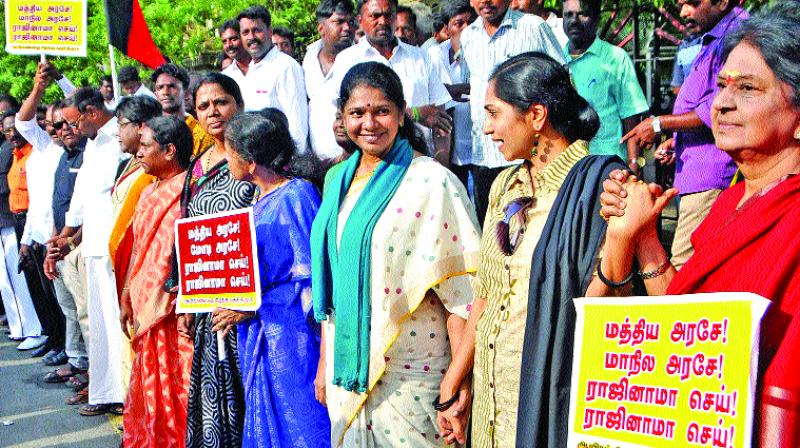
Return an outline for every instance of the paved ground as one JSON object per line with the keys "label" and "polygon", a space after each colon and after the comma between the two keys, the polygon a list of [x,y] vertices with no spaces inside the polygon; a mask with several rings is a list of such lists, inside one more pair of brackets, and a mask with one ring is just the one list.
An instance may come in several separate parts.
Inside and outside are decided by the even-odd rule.
{"label": "paved ground", "polygon": [[[43,375],[52,369],[43,365],[39,358],[31,358],[29,354],[15,350],[17,343],[10,341],[4,331],[0,330],[0,447],[9,448],[43,448],[47,447],[70,448],[86,447],[97,448],[117,448],[121,440],[107,416],[89,417],[79,416],[77,406],[67,406],[64,401],[72,392],[62,384],[45,384],[42,380]],[[14,422],[6,426],[7,421]]]}

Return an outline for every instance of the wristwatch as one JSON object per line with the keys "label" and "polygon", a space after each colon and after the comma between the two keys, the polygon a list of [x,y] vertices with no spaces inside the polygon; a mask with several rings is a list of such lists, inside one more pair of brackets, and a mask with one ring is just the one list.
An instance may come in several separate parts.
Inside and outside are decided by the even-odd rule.
{"label": "wristwatch", "polygon": [[660,117],[658,116],[651,116],[652,120],[651,124],[653,129],[654,133],[659,134],[660,134],[662,130],[661,128]]}
{"label": "wristwatch", "polygon": [[75,250],[77,246],[74,243],[74,241],[72,237],[68,237],[66,238],[68,245],[68,246],[70,249],[71,250]]}

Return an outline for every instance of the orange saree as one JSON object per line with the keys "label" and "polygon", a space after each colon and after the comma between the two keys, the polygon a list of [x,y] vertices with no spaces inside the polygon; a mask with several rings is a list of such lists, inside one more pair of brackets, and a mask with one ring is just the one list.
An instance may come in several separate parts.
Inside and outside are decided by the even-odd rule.
{"label": "orange saree", "polygon": [[193,351],[192,341],[178,333],[173,298],[162,291],[161,287],[171,271],[175,220],[180,217],[180,199],[186,172],[169,179],[149,186],[143,191],[134,215],[132,228],[133,232],[134,258],[131,264],[129,284],[134,323],[133,348],[135,355],[133,363],[129,393],[125,404],[123,446],[128,447],[184,447],[189,376]]}
{"label": "orange saree", "polygon": [[131,262],[131,254],[133,241],[131,226],[135,210],[142,192],[148,185],[155,181],[154,177],[144,173],[139,163],[133,159],[116,181],[112,191],[112,199],[115,217],[112,231],[109,242],[109,253],[115,274],[118,297],[121,297],[121,290],[127,276],[126,274]]}

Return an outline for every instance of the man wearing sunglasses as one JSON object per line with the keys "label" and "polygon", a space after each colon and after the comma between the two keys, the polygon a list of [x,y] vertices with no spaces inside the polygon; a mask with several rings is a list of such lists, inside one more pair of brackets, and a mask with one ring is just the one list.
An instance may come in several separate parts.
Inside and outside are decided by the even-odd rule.
{"label": "man wearing sunglasses", "polygon": [[[66,366],[49,373],[43,378],[46,383],[59,383],[67,381],[76,375],[84,373],[88,367],[88,358],[76,311],[75,299],[66,287],[56,268],[55,260],[46,259],[46,246],[52,246],[54,233],[60,231],[64,225],[64,216],[71,198],[77,172],[82,163],[85,140],[65,122],[60,104],[53,105],[48,110],[54,135],[50,135],[36,124],[34,114],[48,85],[54,80],[54,69],[47,63],[39,64],[35,77],[33,89],[16,116],[15,125],[19,132],[33,145],[33,153],[28,157],[27,168],[29,199],[28,217],[21,242],[28,250],[35,263],[44,288],[48,291],[48,309],[58,324],[58,334],[49,341],[52,351],[46,355],[44,361],[46,365],[56,366],[69,362]],[[83,320],[88,332],[88,320]]]}
{"label": "man wearing sunglasses", "polygon": [[[89,402],[80,409],[81,415],[90,416],[110,413],[121,414],[123,400],[121,339],[122,335],[119,323],[119,307],[115,279],[109,255],[109,240],[113,225],[113,205],[111,199],[111,192],[120,163],[131,156],[121,151],[118,139],[119,128],[116,117],[105,107],[104,98],[98,90],[93,88],[81,88],[63,102],[62,113],[68,124],[89,138],[84,154],[84,161],[78,174],[70,207],[65,216],[65,225],[59,235],[59,241],[73,238],[70,249],[77,245],[74,239],[80,228],[82,233],[80,254],[67,257],[66,281],[74,293],[85,286],[85,305],[89,318],[90,331],[89,346]],[[83,304],[81,299],[76,295],[79,315]],[[84,267],[86,275],[78,275]],[[78,280],[72,283],[69,278]]]}

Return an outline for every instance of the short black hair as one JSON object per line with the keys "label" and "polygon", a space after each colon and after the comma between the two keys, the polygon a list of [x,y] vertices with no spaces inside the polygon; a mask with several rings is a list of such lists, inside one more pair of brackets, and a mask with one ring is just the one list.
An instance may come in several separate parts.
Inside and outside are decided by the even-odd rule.
{"label": "short black hair", "polygon": [[47,105],[43,104],[39,104],[36,109],[37,116],[40,112],[42,114],[46,114],[48,107]]}
{"label": "short black hair", "polygon": [[192,134],[185,121],[177,117],[171,116],[158,116],[147,121],[145,125],[152,130],[154,140],[163,147],[169,144],[173,144],[176,149],[176,159],[180,167],[185,170],[189,165],[193,150],[193,139]]}
{"label": "short black hair", "polygon": [[6,118],[11,117],[15,117],[17,113],[17,109],[11,109],[9,110],[3,111],[2,115],[0,117],[0,121],[4,121]]}
{"label": "short black hair", "polygon": [[235,31],[238,34],[240,31],[239,21],[236,19],[228,19],[220,25],[219,30],[220,35],[226,31],[226,30],[231,29]]}
{"label": "short black hair", "polygon": [[352,0],[322,0],[319,4],[315,11],[315,15],[318,21],[322,21],[330,18],[333,14],[338,13],[342,15],[355,15],[355,8]]}
{"label": "short black hair", "polygon": [[105,103],[102,95],[98,89],[91,87],[83,87],[78,89],[70,96],[64,99],[62,103],[63,108],[73,107],[79,110],[80,113],[84,113],[89,105],[101,110],[105,110]]}
{"label": "short black hair", "polygon": [[18,100],[14,97],[6,93],[0,93],[0,102],[7,102],[12,105],[12,109],[19,109],[20,105]]}
{"label": "short black hair", "polygon": [[582,7],[585,7],[587,11],[592,15],[590,17],[599,18],[601,14],[602,0],[579,0]]}
{"label": "short black hair", "polygon": [[271,27],[271,15],[269,11],[265,6],[260,5],[256,5],[247,8],[241,12],[237,17],[239,21],[244,18],[252,20],[263,20],[267,27]]}
{"label": "short black hair", "polygon": [[285,27],[274,27],[271,32],[275,35],[277,35],[289,40],[292,46],[295,47],[295,35],[292,31]]}
{"label": "short black hair", "polygon": [[417,28],[417,15],[410,7],[402,5],[396,8],[396,15],[398,15],[402,13],[408,14],[409,18],[415,29]]}
{"label": "short black hair", "polygon": [[470,4],[469,0],[451,0],[444,4],[443,4],[441,13],[445,24],[452,18],[458,15],[466,13],[470,14],[471,20],[473,20],[478,16],[474,9]]}
{"label": "short black hair", "polygon": [[141,81],[138,69],[133,66],[122,66],[119,71],[118,80],[120,84],[125,83],[133,81]]}
{"label": "short black hair", "polygon": [[188,72],[184,69],[174,64],[170,63],[165,63],[160,66],[152,73],[151,77],[151,81],[155,83],[158,77],[162,74],[166,74],[175,78],[179,80],[182,85],[184,90],[188,89],[190,81]]}
{"label": "short black hair", "polygon": [[144,123],[151,119],[162,115],[163,110],[161,104],[155,99],[149,96],[143,95],[123,97],[115,110],[115,116],[118,118],[124,118],[131,122],[139,124]]}
{"label": "short black hair", "polygon": [[439,32],[447,25],[447,21],[442,12],[438,11],[431,14],[431,18],[432,30],[435,32]]}
{"label": "short black hair", "polygon": [[111,75],[103,75],[101,78],[101,85],[102,83],[103,82],[107,82],[111,84],[113,84],[113,80]]}
{"label": "short black hair", "polygon": [[[357,0],[356,9],[356,15],[360,15],[364,5],[371,0]],[[398,6],[398,0],[389,0],[390,6],[392,6],[397,12]]]}

